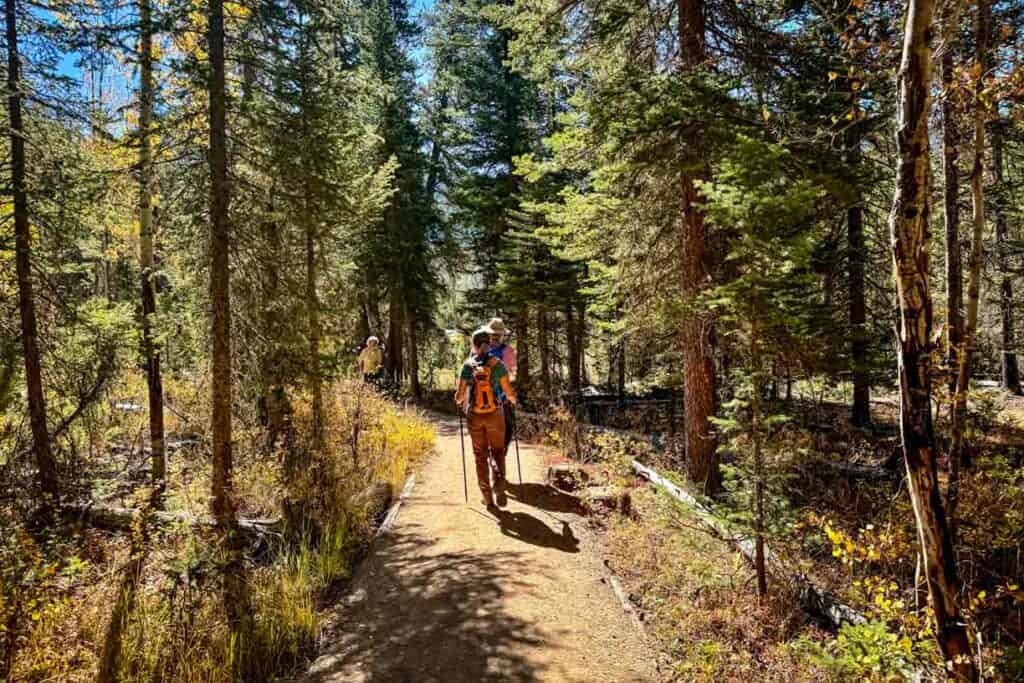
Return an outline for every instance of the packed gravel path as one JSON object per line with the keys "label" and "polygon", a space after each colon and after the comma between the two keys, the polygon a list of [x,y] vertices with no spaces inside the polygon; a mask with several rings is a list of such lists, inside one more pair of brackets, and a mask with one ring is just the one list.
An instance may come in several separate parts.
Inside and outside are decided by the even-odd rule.
{"label": "packed gravel path", "polygon": [[655,681],[654,659],[613,593],[574,498],[544,485],[544,467],[540,450],[524,444],[520,448],[524,486],[519,486],[513,445],[508,461],[510,485],[508,507],[496,516],[482,507],[476,487],[468,434],[466,440],[469,504],[464,503],[458,420],[437,417],[437,452],[417,471],[415,487],[403,505],[392,531],[378,539],[338,607],[320,655],[303,680],[307,683],[372,681],[391,682],[576,681],[580,682]]}

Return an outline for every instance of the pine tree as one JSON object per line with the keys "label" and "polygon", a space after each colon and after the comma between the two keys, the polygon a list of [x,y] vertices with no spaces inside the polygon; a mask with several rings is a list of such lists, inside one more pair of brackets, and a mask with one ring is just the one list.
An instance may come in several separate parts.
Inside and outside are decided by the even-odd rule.
{"label": "pine tree", "polygon": [[21,79],[22,58],[19,49],[19,29],[20,9],[16,0],[5,0],[5,24],[6,28],[8,112],[10,135],[10,162],[16,247],[16,265],[21,331],[33,445],[40,484],[42,513],[46,516],[59,501],[59,493],[56,463],[51,448],[43,383],[37,317],[33,287],[32,239],[30,225],[30,210],[26,185],[25,131],[23,113],[23,83]]}
{"label": "pine tree", "polygon": [[210,222],[210,299],[212,303],[212,328],[211,429],[213,445],[212,506],[213,513],[223,533],[231,535],[237,523],[233,498],[232,435],[232,368],[230,277],[230,247],[231,233],[229,221],[230,193],[228,178],[224,9],[222,0],[209,0],[207,10],[207,44],[209,59],[209,156],[210,178],[209,208]]}
{"label": "pine tree", "polygon": [[703,303],[716,314],[723,329],[739,338],[743,364],[735,373],[739,389],[726,408],[732,416],[714,421],[727,432],[748,435],[750,447],[738,446],[749,454],[755,558],[759,595],[766,595],[767,585],[764,544],[769,517],[766,513],[767,475],[765,462],[766,434],[783,418],[766,413],[763,405],[771,357],[783,349],[815,348],[824,342],[814,319],[820,314],[820,304],[807,295],[817,289],[812,260],[817,239],[816,204],[823,194],[815,178],[807,173],[782,146],[741,135],[718,167],[714,182],[701,186],[708,213],[719,224],[734,227],[728,259],[734,276],[708,293]]}
{"label": "pine tree", "polygon": [[138,98],[139,120],[138,136],[139,226],[142,314],[142,333],[148,388],[152,478],[158,489],[165,485],[166,463],[164,433],[164,415],[160,352],[154,339],[154,318],[156,314],[156,298],[154,282],[154,235],[152,198],[153,160],[151,137],[154,104],[153,25],[153,10],[150,0],[138,0],[139,30],[139,93]]}
{"label": "pine tree", "polygon": [[388,300],[388,326],[385,368],[392,380],[398,383],[408,374],[413,395],[419,395],[419,336],[433,316],[435,292],[438,286],[433,270],[435,247],[442,232],[434,205],[438,168],[424,155],[424,140],[416,120],[415,69],[407,53],[418,36],[418,29],[410,20],[406,0],[375,0],[368,9],[368,37],[374,74],[382,86],[378,108],[380,115],[380,158],[396,163],[392,198],[373,230],[365,235],[361,251],[356,258],[367,292],[378,290]]}

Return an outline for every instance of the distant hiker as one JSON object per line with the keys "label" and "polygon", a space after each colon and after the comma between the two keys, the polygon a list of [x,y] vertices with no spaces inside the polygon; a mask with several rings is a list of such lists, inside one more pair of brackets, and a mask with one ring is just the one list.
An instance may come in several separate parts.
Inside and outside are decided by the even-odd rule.
{"label": "distant hiker", "polygon": [[[487,328],[482,328],[473,333],[472,339],[473,351],[462,367],[455,397],[456,404],[467,414],[467,424],[471,438],[478,481],[485,507],[492,508],[496,499],[498,506],[503,507],[507,504],[505,466],[506,447],[504,410],[498,397],[500,393],[509,404],[516,405],[517,399],[509,380],[509,374],[502,361],[489,354],[491,331]],[[491,474],[495,480],[492,487]]]}
{"label": "distant hiker", "polygon": [[505,366],[511,381],[515,381],[517,369],[517,356],[515,348],[506,343],[509,332],[501,318],[493,318],[484,328],[489,334],[489,354],[501,361]]}
{"label": "distant hiker", "polygon": [[383,363],[383,355],[379,345],[379,339],[375,336],[371,336],[367,339],[366,346],[360,353],[357,360],[357,366],[358,370],[362,375],[365,382],[369,382],[375,379],[378,375]]}
{"label": "distant hiker", "polygon": [[[509,332],[501,318],[492,318],[485,328],[490,333],[490,355],[501,361],[508,371],[510,381],[516,381],[517,355],[515,348],[506,343]],[[512,410],[504,409],[505,429],[504,445],[507,449],[513,437],[513,419]],[[507,402],[504,393],[499,390],[498,398],[503,405]]]}

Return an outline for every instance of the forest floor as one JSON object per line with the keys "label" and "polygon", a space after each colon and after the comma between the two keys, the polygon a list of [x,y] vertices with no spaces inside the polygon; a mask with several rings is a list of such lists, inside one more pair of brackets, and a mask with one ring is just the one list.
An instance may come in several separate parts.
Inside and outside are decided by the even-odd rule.
{"label": "forest floor", "polygon": [[[657,681],[654,657],[613,593],[598,551],[598,541],[573,497],[544,485],[544,454],[539,447],[521,444],[523,485],[510,485],[509,506],[495,516],[479,503],[468,433],[466,439],[470,502],[464,504],[459,426],[453,418],[437,417],[438,440],[435,455],[423,465],[392,531],[379,540],[354,577],[347,597],[337,606],[324,635],[321,654],[302,680],[306,683],[365,681]],[[508,459],[509,480],[518,482],[514,449]]]}

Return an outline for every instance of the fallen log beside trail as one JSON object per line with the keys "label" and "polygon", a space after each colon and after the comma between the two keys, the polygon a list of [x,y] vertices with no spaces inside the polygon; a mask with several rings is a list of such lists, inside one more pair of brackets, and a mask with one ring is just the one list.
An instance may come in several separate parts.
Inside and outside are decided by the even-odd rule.
{"label": "fallen log beside trail", "polygon": [[[133,524],[142,512],[138,509],[103,505],[82,504],[63,506],[63,513],[69,520],[112,531],[126,531],[131,529]],[[205,528],[212,529],[217,526],[215,519],[209,515],[192,515],[182,512],[157,511],[152,513],[150,522],[157,526],[183,525],[195,528]],[[242,536],[250,540],[257,540],[270,536],[280,536],[284,525],[280,518],[243,518],[236,521]]]}
{"label": "fallen log beside trail", "polygon": [[[765,547],[765,561],[769,572],[778,580],[796,589],[803,607],[809,612],[824,618],[836,629],[844,623],[860,624],[867,621],[866,617],[842,602],[832,593],[818,587],[804,574],[790,570],[780,558]],[[631,467],[639,476],[658,486],[693,510],[702,524],[716,535],[730,542],[750,561],[754,562],[755,542],[752,537],[737,534],[731,530],[704,505],[690,494],[652,469],[634,460]]]}
{"label": "fallen log beside trail", "polygon": [[819,476],[838,477],[849,479],[864,480],[876,482],[887,482],[895,484],[901,480],[903,472],[881,465],[870,465],[855,463],[845,463],[822,460],[812,464],[815,471]]}
{"label": "fallen log beside trail", "polygon": [[[63,515],[70,521],[113,531],[130,531],[135,521],[141,513],[141,509],[98,504],[94,501],[86,504],[72,504],[63,506]],[[374,482],[353,497],[350,502],[352,511],[364,515],[375,522],[380,522],[392,501],[393,496],[391,485],[386,482]],[[238,529],[246,542],[252,544],[260,543],[269,537],[282,535],[285,527],[284,519],[280,517],[266,518],[241,518],[237,520]],[[150,523],[157,526],[181,525],[196,528],[214,529],[217,525],[212,515],[196,515],[183,512],[153,511],[148,519]]]}

